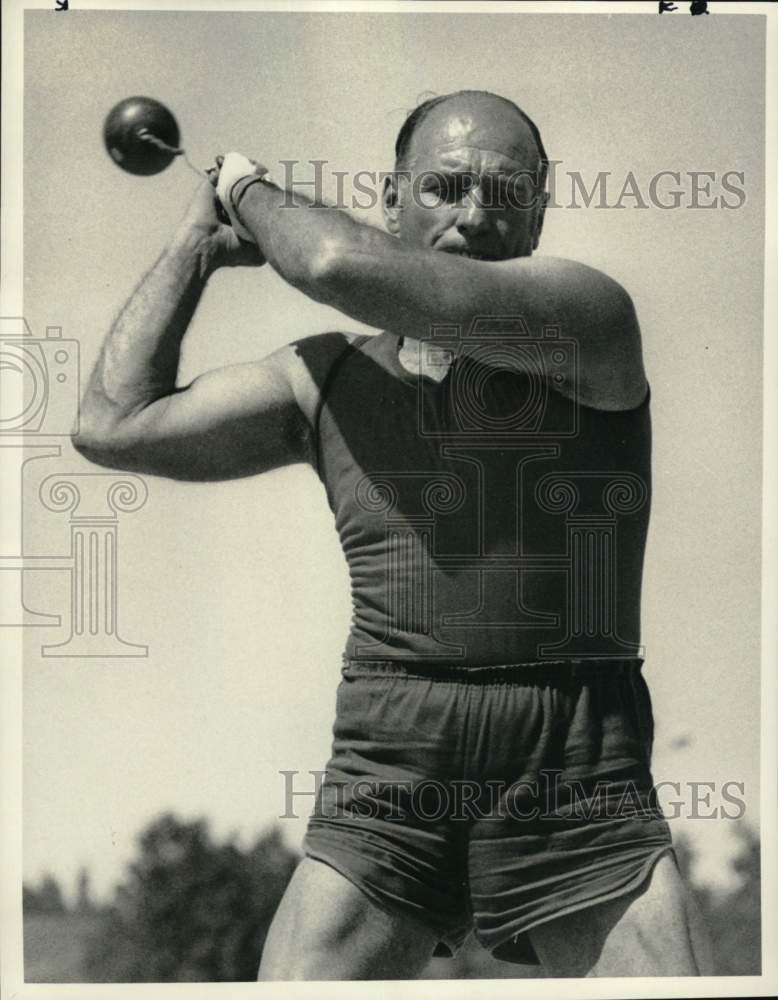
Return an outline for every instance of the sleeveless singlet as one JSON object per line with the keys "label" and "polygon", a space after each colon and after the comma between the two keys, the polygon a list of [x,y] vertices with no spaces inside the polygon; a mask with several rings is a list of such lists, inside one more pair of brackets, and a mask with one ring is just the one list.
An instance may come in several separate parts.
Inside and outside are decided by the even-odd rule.
{"label": "sleeveless singlet", "polygon": [[318,474],[326,491],[351,576],[353,620],[344,655],[351,660],[401,660],[482,665],[639,656],[641,578],[650,504],[650,397],[631,411],[605,412],[574,402],[552,388],[554,364],[559,364],[566,343],[533,343],[524,350],[530,362],[523,374],[501,363],[500,347],[456,359],[441,382],[408,372],[398,359],[399,338],[386,333],[349,342],[342,334],[325,334],[298,342],[296,348],[320,389],[316,426]]}

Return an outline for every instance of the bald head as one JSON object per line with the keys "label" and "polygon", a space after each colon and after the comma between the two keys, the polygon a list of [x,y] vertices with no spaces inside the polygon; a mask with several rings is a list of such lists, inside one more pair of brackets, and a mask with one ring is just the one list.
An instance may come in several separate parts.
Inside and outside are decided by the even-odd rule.
{"label": "bald head", "polygon": [[397,170],[410,169],[418,151],[434,146],[440,149],[448,147],[452,149],[466,145],[477,145],[498,150],[521,164],[525,169],[537,171],[539,188],[544,186],[548,161],[539,131],[533,121],[516,105],[508,99],[486,91],[460,91],[432,98],[418,106],[408,117],[399,132],[395,148]]}
{"label": "bald head", "polygon": [[481,91],[462,91],[425,102],[410,115],[399,134],[396,147],[397,161],[395,172],[386,178],[383,191],[384,218],[388,231],[416,247],[428,247],[492,262],[530,255],[538,246],[547,198],[544,191],[547,161],[537,128],[515,104],[497,95]]}

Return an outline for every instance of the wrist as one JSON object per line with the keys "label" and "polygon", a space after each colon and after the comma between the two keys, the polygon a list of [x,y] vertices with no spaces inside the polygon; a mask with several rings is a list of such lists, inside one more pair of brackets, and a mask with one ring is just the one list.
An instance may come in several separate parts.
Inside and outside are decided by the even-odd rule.
{"label": "wrist", "polygon": [[217,249],[214,244],[213,234],[204,228],[196,225],[185,224],[176,231],[167,249],[167,255],[178,263],[187,271],[194,269],[202,280],[206,280],[218,266],[217,257]]}
{"label": "wrist", "polygon": [[237,152],[230,152],[217,160],[219,171],[216,189],[219,200],[230,219],[231,226],[240,239],[249,242],[256,242],[254,235],[244,224],[237,209],[237,203],[246,186],[255,183],[268,173],[267,168]]}

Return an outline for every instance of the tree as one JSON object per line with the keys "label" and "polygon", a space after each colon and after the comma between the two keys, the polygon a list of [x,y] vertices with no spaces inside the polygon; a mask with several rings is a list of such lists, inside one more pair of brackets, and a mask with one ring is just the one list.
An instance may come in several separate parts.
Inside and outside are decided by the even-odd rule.
{"label": "tree", "polygon": [[697,885],[690,877],[695,855],[689,841],[684,838],[676,838],[675,849],[681,871],[687,876],[687,882],[709,930],[713,945],[717,975],[759,975],[761,971],[761,876],[759,835],[747,823],[737,823],[735,827],[736,836],[740,843],[739,850],[729,865],[740,878],[740,884],[720,896],[708,888]]}
{"label": "tree", "polygon": [[76,893],[75,912],[82,914],[92,913],[95,909],[91,897],[91,882],[88,870],[83,866],[79,869],[76,881]]}
{"label": "tree", "polygon": [[23,884],[23,911],[25,915],[38,914],[64,914],[66,910],[59,883],[51,874],[45,873],[42,877],[38,887],[31,886],[27,883]]}
{"label": "tree", "polygon": [[741,884],[712,906],[710,916],[711,930],[716,948],[720,974],[733,975],[759,975],[761,971],[761,880],[760,845],[757,833],[746,824],[738,824],[736,829],[741,848],[731,865],[741,880]]}
{"label": "tree", "polygon": [[243,852],[232,842],[214,844],[204,820],[186,823],[167,813],[149,826],[140,836],[140,856],[131,866],[87,951],[88,981],[139,982],[208,981],[249,981],[255,979],[262,946],[272,917],[297,862],[297,856],[285,846],[277,829],[270,830],[247,852]]}
{"label": "tree", "polygon": [[[205,821],[183,822],[169,813],[156,820],[140,836],[140,851],[116,892],[114,904],[99,913],[98,929],[87,945],[84,982],[254,981],[268,927],[299,858],[284,843],[277,827],[266,832],[245,852],[232,843],[214,844]],[[760,973],[760,866],[758,833],[744,823],[736,828],[741,848],[731,864],[741,883],[723,894],[687,880],[710,930],[720,975],[755,975]],[[496,961],[471,941],[453,961],[437,962],[431,969],[436,978],[522,978],[543,976],[539,967],[516,966]],[[35,905],[62,905],[57,883],[49,876],[34,895]],[[681,870],[688,875],[692,871],[695,854],[689,841],[679,836],[674,843]],[[32,891],[25,886],[25,907]]]}

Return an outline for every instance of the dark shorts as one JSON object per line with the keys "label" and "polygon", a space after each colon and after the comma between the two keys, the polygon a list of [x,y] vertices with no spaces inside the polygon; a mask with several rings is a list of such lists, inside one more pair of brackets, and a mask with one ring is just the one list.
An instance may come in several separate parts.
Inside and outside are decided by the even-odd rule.
{"label": "dark shorts", "polygon": [[480,942],[501,960],[538,962],[526,932],[539,924],[633,891],[646,879],[659,856],[672,848],[669,828],[654,798],[650,762],[654,720],[640,660],[528,664],[476,668],[389,662],[346,663],[338,692],[333,751],[304,843],[306,855],[325,862],[349,879],[380,907],[418,921],[438,934],[444,953],[456,951],[472,928]]}

